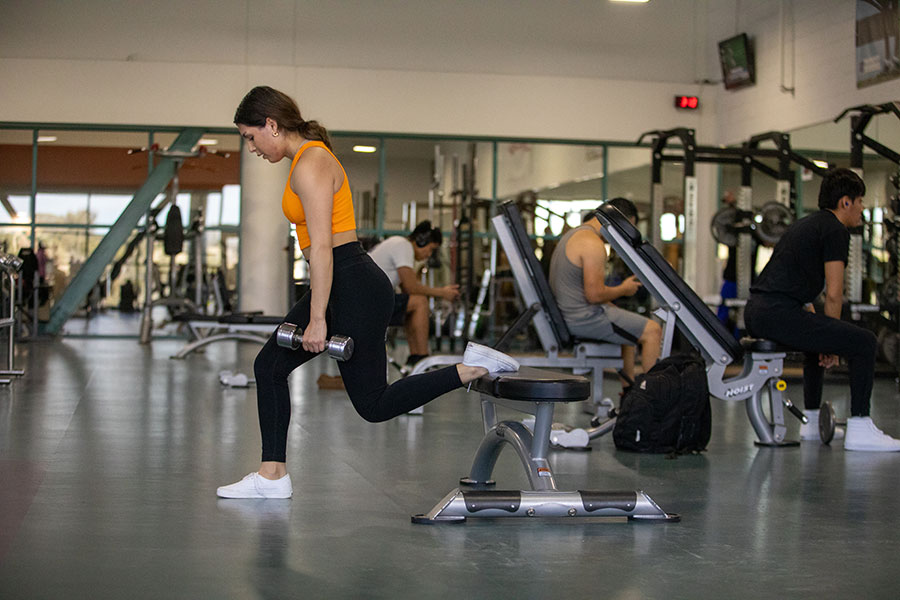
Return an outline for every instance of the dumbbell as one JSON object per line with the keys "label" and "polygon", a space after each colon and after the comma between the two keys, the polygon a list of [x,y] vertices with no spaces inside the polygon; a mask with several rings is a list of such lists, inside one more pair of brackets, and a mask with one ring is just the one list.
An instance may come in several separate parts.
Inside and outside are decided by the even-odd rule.
{"label": "dumbbell", "polygon": [[[326,340],[326,351],[330,357],[340,361],[346,361],[350,359],[353,353],[354,345],[352,338],[340,335],[333,335],[330,339]],[[276,342],[278,346],[295,350],[299,349],[302,344],[302,336],[298,326],[292,323],[284,322],[276,329]]]}
{"label": "dumbbell", "polygon": [[835,436],[835,431],[839,428],[845,431],[846,426],[846,422],[841,422],[837,421],[833,407],[829,402],[822,402],[819,411],[819,430],[821,441],[825,444],[829,444]]}

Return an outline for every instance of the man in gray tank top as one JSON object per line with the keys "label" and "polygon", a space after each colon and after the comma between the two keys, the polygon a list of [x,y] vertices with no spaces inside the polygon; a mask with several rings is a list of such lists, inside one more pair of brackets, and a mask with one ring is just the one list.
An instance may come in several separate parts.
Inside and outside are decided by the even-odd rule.
{"label": "man in gray tank top", "polygon": [[[569,330],[577,338],[599,340],[622,345],[623,371],[628,378],[634,380],[634,345],[641,345],[641,363],[645,373],[658,360],[661,349],[661,327],[657,322],[613,305],[612,301],[624,296],[633,296],[642,285],[633,274],[618,286],[605,285],[607,254],[604,240],[601,236],[601,223],[596,217],[592,217],[582,225],[566,233],[560,240],[551,257],[550,274],[550,285]],[[637,210],[632,202],[624,198],[614,198],[608,202],[617,208],[634,224],[637,220]]]}

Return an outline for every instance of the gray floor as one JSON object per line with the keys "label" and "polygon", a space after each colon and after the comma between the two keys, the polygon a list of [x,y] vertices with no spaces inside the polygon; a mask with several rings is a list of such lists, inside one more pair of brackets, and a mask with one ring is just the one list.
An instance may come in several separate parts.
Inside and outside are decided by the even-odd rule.
{"label": "gray floor", "polygon": [[[219,501],[214,488],[237,479],[256,467],[259,443],[254,391],[222,389],[216,377],[220,369],[248,369],[257,347],[222,343],[184,361],[169,360],[182,342],[164,339],[144,348],[131,339],[69,339],[21,344],[17,361],[28,371],[24,379],[0,390],[0,598],[441,598],[461,596],[471,598],[898,598],[900,455],[853,453],[811,442],[794,449],[757,449],[742,405],[713,401],[713,438],[706,454],[675,459],[615,451],[610,437],[598,441],[591,453],[554,453],[552,460],[561,487],[572,489],[644,489],[666,510],[682,514],[682,522],[674,524],[475,521],[459,526],[412,526],[408,515],[428,509],[464,475],[481,434],[478,397],[459,390],[427,406],[423,416],[404,416],[386,424],[370,425],[356,415],[342,391],[318,391],[315,381],[321,372],[337,373],[327,359],[318,359],[293,375],[294,414],[290,432],[289,463],[296,495],[290,501]],[[877,380],[872,413],[885,430],[900,435],[900,409],[893,380]],[[527,485],[512,453],[500,457],[496,474],[503,488]],[[825,393],[845,411],[845,388],[830,381]],[[558,417],[584,423],[588,418],[572,405]],[[799,384],[788,390],[799,401]]]}

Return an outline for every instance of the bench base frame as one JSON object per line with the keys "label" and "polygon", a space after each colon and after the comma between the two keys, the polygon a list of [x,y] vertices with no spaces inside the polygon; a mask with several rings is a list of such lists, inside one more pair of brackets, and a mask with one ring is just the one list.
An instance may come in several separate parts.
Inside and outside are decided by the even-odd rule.
{"label": "bench base frame", "polygon": [[411,521],[416,524],[464,523],[468,518],[496,518],[519,517],[542,518],[574,518],[585,517],[619,521],[626,520],[657,522],[677,522],[681,517],[664,512],[644,491],[604,492],[580,491],[463,490],[456,488],[450,492],[427,513],[411,516]]}
{"label": "bench base frame", "polygon": [[[411,521],[417,524],[462,523],[468,518],[545,517],[577,517],[610,518],[659,522],[673,522],[681,520],[678,515],[665,512],[644,491],[558,491],[547,457],[555,402],[509,400],[482,394],[482,410],[485,433],[477,451],[468,477],[461,480],[461,485],[472,486],[470,490],[453,489],[428,512],[412,516]],[[507,446],[511,446],[523,464],[532,490],[497,490],[484,488],[495,485],[491,477],[500,452]],[[535,416],[534,434],[520,422],[509,420],[499,421],[495,412],[498,404]]]}

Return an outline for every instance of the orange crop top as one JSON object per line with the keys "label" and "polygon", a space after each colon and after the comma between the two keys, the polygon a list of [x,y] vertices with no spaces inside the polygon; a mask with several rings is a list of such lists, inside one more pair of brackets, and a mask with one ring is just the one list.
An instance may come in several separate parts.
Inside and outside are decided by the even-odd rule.
{"label": "orange crop top", "polygon": [[306,218],[301,200],[291,187],[291,177],[294,169],[304,151],[309,148],[315,146],[323,148],[338,162],[344,176],[343,182],[337,193],[333,197],[332,234],[353,230],[356,228],[352,197],[347,175],[339,161],[322,141],[309,141],[300,148],[293,159],[283,196],[282,205],[283,213],[288,220],[295,224],[298,241],[302,250],[310,246],[310,240],[306,224]]}

